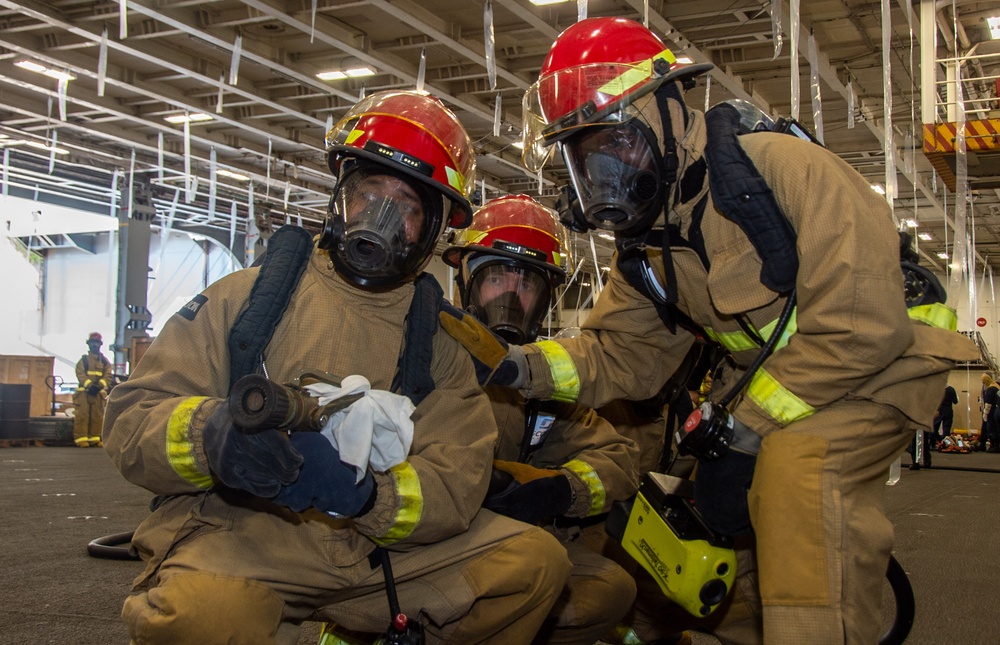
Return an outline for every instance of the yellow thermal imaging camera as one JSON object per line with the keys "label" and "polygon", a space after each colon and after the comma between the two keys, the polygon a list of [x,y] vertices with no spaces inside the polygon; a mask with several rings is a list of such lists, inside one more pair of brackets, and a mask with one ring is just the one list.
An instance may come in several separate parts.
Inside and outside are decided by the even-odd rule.
{"label": "yellow thermal imaging camera", "polygon": [[705,523],[692,504],[693,483],[685,479],[658,473],[650,473],[645,476],[634,501],[616,503],[606,522],[606,531],[612,537],[620,541],[624,548],[656,581],[664,594],[694,616],[707,616],[728,596],[736,576],[736,556],[729,538],[716,535]]}

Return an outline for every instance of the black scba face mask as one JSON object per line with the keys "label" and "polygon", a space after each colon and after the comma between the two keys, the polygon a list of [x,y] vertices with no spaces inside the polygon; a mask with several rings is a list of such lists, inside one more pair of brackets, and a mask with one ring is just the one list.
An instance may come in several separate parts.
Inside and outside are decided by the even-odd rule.
{"label": "black scba face mask", "polygon": [[637,119],[628,122],[588,128],[563,145],[563,155],[585,219],[593,228],[628,233],[637,232],[651,224],[663,208],[665,189],[663,183],[663,160],[649,127]]}
{"label": "black scba face mask", "polygon": [[550,277],[539,269],[525,267],[516,261],[500,258],[477,262],[477,257],[469,260],[473,267],[463,298],[466,309],[495,333],[511,344],[521,345],[535,340],[550,301]]}
{"label": "black scba face mask", "polygon": [[348,280],[362,287],[390,287],[399,285],[415,277],[430,258],[442,224],[444,199],[422,184],[405,175],[386,170],[374,165],[360,162],[343,173],[331,203],[327,226],[319,246],[328,249],[337,271]]}

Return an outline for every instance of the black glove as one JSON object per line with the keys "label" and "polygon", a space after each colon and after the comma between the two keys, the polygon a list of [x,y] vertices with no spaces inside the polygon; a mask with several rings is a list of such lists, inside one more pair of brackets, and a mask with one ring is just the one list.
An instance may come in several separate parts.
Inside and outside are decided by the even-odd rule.
{"label": "black glove", "polygon": [[289,484],[296,480],[304,459],[291,444],[286,436],[276,430],[266,430],[254,433],[245,433],[235,426],[227,405],[219,405],[209,418],[203,431],[203,445],[212,472],[226,486],[245,491],[260,497],[269,498],[277,495],[283,485]]}
{"label": "black glove", "polygon": [[91,384],[91,385],[87,387],[87,393],[92,396],[96,396],[100,393],[101,389],[100,385],[95,384]]}
{"label": "black glove", "polygon": [[756,459],[756,455],[730,449],[726,454],[715,460],[698,462],[695,479],[695,506],[712,530],[722,535],[729,536],[748,534],[751,530],[747,496],[752,481]]}
{"label": "black glove", "polygon": [[360,482],[356,483],[356,468],[341,461],[339,453],[325,436],[314,432],[300,432],[292,435],[291,443],[304,459],[298,479],[282,488],[273,501],[296,512],[300,512],[311,507],[323,512],[333,512],[341,516],[356,517],[370,510],[375,500],[376,488],[372,474],[369,470]]}
{"label": "black glove", "polygon": [[494,461],[494,470],[508,473],[513,476],[508,486],[504,489],[489,495],[484,502],[484,507],[499,514],[531,524],[537,524],[545,519],[561,515],[568,511],[572,503],[572,489],[568,478],[558,471],[538,469],[527,465],[514,462]]}

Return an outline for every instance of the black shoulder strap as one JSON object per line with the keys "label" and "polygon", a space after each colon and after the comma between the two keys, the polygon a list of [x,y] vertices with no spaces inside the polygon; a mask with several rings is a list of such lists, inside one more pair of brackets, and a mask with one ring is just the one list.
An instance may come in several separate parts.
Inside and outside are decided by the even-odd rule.
{"label": "black shoulder strap", "polygon": [[258,367],[260,359],[276,328],[307,265],[313,246],[311,237],[305,229],[288,224],[278,229],[270,238],[261,268],[250,293],[247,306],[238,316],[229,334],[228,343],[230,355],[230,389],[241,377],[254,373]]}
{"label": "black shoulder strap", "polygon": [[85,372],[89,371],[89,367],[88,354],[83,354],[81,359],[83,363],[84,370]]}
{"label": "black shoulder strap", "polygon": [[400,355],[396,374],[391,389],[409,398],[417,406],[435,387],[430,368],[433,348],[433,337],[440,324],[438,315],[444,301],[444,292],[436,280],[430,273],[422,273],[415,281],[415,292],[407,316],[403,350]]}
{"label": "black shoulder strap", "polygon": [[739,113],[733,106],[723,103],[711,109],[705,115],[707,134],[705,156],[708,163],[710,188],[715,205],[725,217],[740,226],[756,250],[762,264],[760,279],[765,286],[777,292],[787,292],[795,286],[798,267],[795,231],[781,210],[771,190],[738,142]]}

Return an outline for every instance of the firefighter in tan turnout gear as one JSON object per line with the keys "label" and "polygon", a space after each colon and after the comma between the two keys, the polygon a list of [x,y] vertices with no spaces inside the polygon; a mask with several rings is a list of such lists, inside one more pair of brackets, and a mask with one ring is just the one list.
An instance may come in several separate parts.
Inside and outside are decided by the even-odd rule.
{"label": "firefighter in tan turnout gear", "polygon": [[[486,386],[500,433],[494,460],[494,482],[483,505],[490,510],[533,524],[544,523],[563,543],[574,566],[565,590],[535,642],[591,645],[610,631],[629,608],[635,595],[635,582],[620,566],[583,546],[581,527],[592,526],[599,531],[612,502],[632,496],[637,485],[634,465],[638,448],[592,410],[575,404],[529,401],[508,387]],[[566,279],[561,257],[564,234],[554,212],[524,194],[492,199],[477,211],[469,228],[459,232],[456,245],[446,249],[441,258],[458,270],[456,280],[463,308],[508,342],[518,345],[535,340],[551,303],[554,289]]]}
{"label": "firefighter in tan turnout gear", "polygon": [[[876,643],[881,625],[880,600],[894,533],[882,506],[887,469],[919,429],[928,430],[948,372],[957,360],[975,359],[975,347],[955,331],[955,312],[934,301],[907,308],[898,236],[888,206],[851,167],[821,146],[781,132],[755,132],[736,138],[739,113],[729,105],[702,114],[684,105],[682,83],[711,65],[679,66],[661,41],[641,25],[624,19],[596,18],[578,22],[558,36],[525,100],[525,163],[535,170],[555,148],[561,151],[578,198],[577,225],[614,230],[618,252],[606,287],[578,337],[511,348],[508,362],[518,366],[518,377],[506,381],[535,398],[567,400],[595,407],[618,398],[643,399],[656,393],[680,362],[698,329],[729,349],[737,369],[717,380],[710,399],[727,405],[700,409],[681,432],[681,441],[717,437],[715,455],[703,450],[696,477],[696,505],[720,533],[754,531],[766,643]],[[776,343],[769,355],[764,349],[773,335]],[[749,369],[759,356],[766,357],[758,369]],[[782,312],[788,324],[777,333]]]}
{"label": "firefighter in tan turnout gear", "polygon": [[[563,588],[571,566],[560,543],[545,531],[480,508],[490,479],[496,431],[487,396],[479,389],[469,352],[439,326],[440,286],[428,292],[422,271],[444,226],[466,227],[472,215],[468,199],[474,175],[474,151],[462,126],[438,100],[413,92],[383,92],[359,102],[329,133],[330,167],[339,178],[326,228],[315,249],[305,236],[308,264],[279,284],[258,279],[283,253],[213,284],[168,321],[130,380],[114,390],[109,406],[105,448],[126,478],[158,495],[154,512],[136,531],[133,542],[147,565],[122,613],[134,643],[296,643],[302,620],[332,621],[352,630],[384,633],[391,617],[383,575],[376,563],[389,552],[400,611],[423,624],[428,643],[529,643]],[[384,470],[346,462],[347,448],[317,432],[241,431],[225,403],[235,369],[246,361],[273,381],[289,382],[312,370],[342,378],[364,376],[379,401],[406,399],[415,409],[396,424],[412,421],[412,442],[402,461]],[[292,291],[286,310],[244,336],[229,332],[270,298],[254,291]],[[252,344],[265,331],[273,335],[258,354]]]}
{"label": "firefighter in tan turnout gear", "polygon": [[75,367],[78,386],[72,397],[74,406],[73,432],[75,445],[79,447],[102,446],[101,435],[104,418],[104,408],[112,378],[112,363],[100,352],[103,342],[101,333],[93,332],[89,335],[87,342],[89,350],[77,363]]}

